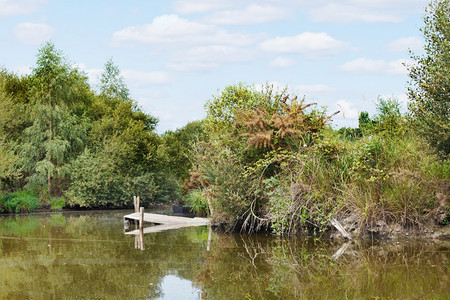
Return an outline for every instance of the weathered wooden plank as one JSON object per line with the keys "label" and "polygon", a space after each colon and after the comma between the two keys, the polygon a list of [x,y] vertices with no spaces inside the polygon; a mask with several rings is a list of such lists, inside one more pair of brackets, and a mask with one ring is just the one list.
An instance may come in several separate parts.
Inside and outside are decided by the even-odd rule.
{"label": "weathered wooden plank", "polygon": [[[167,230],[178,229],[186,227],[190,227],[194,225],[188,224],[182,224],[178,223],[180,224],[172,224],[158,225],[146,227],[143,228],[143,234],[161,232]],[[139,235],[140,231],[138,228],[137,230],[134,230],[126,232],[125,231],[125,235]]]}
{"label": "weathered wooden plank", "polygon": [[[175,216],[162,215],[160,214],[144,213],[143,221],[157,224],[184,224],[187,226],[197,226],[208,225],[210,224],[210,220],[206,218],[191,218]],[[140,219],[140,213],[133,213],[124,216],[124,219],[136,220],[139,221]]]}

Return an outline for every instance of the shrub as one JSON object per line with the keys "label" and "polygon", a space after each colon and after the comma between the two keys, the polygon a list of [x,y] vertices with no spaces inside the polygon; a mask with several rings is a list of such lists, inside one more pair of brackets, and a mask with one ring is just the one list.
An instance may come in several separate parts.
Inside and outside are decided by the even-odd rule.
{"label": "shrub", "polygon": [[0,205],[0,209],[4,212],[12,212],[16,213],[23,212],[30,212],[35,210],[38,208],[39,204],[38,196],[28,191],[24,190],[21,190],[16,192],[4,195],[2,197],[0,200],[1,204]]}
{"label": "shrub", "polygon": [[198,190],[193,190],[188,193],[186,197],[186,200],[187,204],[191,206],[192,211],[201,216],[205,216],[209,214],[209,210],[207,198],[206,199],[205,192],[201,189],[196,189]]}

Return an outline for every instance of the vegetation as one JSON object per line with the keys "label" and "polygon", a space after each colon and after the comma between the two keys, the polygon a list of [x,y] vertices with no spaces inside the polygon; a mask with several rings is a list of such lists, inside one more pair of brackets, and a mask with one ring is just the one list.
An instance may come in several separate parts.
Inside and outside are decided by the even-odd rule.
{"label": "vegetation", "polygon": [[442,156],[448,156],[450,152],[450,128],[449,124],[450,112],[450,53],[449,49],[450,45],[450,0],[432,0],[428,7],[424,19],[425,26],[421,30],[425,40],[425,54],[421,56],[410,54],[415,63],[409,67],[410,84],[409,95],[412,101],[410,107],[417,129],[428,141],[433,148]]}
{"label": "vegetation", "polygon": [[46,43],[39,51],[36,65],[31,75],[20,77],[5,70],[0,71],[0,179],[2,191],[8,194],[23,189],[38,196],[40,206],[59,209],[65,205],[76,207],[126,207],[132,204],[133,195],[140,195],[142,204],[166,202],[178,197],[181,185],[174,174],[166,165],[164,156],[160,156],[157,150],[162,144],[162,138],[154,131],[157,124],[156,118],[141,111],[131,98],[118,69],[110,59],[105,65],[105,70],[99,79],[100,84],[98,93],[87,84],[87,76],[77,69],[69,65],[61,52],[51,43]]}
{"label": "vegetation", "polygon": [[181,201],[191,205],[198,213],[209,214],[217,224],[223,224],[229,228],[251,231],[266,230],[282,235],[303,232],[318,233],[327,229],[332,218],[352,218],[354,227],[363,231],[393,223],[405,227],[420,227],[430,223],[448,224],[450,212],[449,131],[449,71],[449,35],[448,0],[432,1],[427,11],[423,31],[426,42],[424,57],[413,56],[417,63],[410,67],[411,86],[408,93],[412,99],[408,114],[402,113],[397,99],[377,99],[377,113],[373,116],[361,111],[358,128],[331,129],[333,114],[314,104],[266,84],[261,90],[243,83],[227,86],[205,104],[206,116],[204,120],[189,123],[185,127],[159,135],[155,131],[158,120],[140,110],[132,99],[117,66],[110,59],[105,65],[98,90],[91,89],[84,73],[71,66],[53,44],[47,42],[39,51],[36,65],[31,75],[21,77],[2,69],[0,74],[0,187],[4,195],[0,208],[4,211],[21,211],[34,209],[34,201],[21,199],[39,198],[39,206],[54,209],[70,207],[106,208],[131,206],[132,195],[140,195],[142,205]]}
{"label": "vegetation", "polygon": [[[276,91],[268,85],[262,91],[241,84],[227,87],[219,96],[213,98],[205,107],[208,112],[205,122],[210,141],[197,146],[194,168],[191,174],[191,184],[197,192],[191,192],[197,204],[208,205],[210,213],[217,223],[250,231],[268,229],[278,234],[302,232],[318,232],[327,229],[330,219],[334,217],[344,218],[350,215],[356,216],[359,228],[371,228],[380,223],[396,223],[405,226],[416,226],[425,224],[436,215],[439,208],[445,207],[445,199],[436,195],[445,194],[448,188],[448,163],[429,153],[421,138],[410,127],[408,118],[400,112],[400,105],[396,99],[379,99],[377,106],[378,114],[372,118],[365,112],[361,113],[359,127],[349,134],[350,129],[335,131],[327,125],[333,115],[328,116],[324,110],[318,110],[314,104],[306,104],[304,99],[300,101],[287,95],[285,91]],[[233,98],[242,94],[244,98]],[[446,222],[442,218],[437,222]]]}

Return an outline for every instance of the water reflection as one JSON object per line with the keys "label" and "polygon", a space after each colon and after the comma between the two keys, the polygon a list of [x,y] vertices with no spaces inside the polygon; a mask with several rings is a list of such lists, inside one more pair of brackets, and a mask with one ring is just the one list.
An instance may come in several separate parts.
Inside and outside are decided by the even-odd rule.
{"label": "water reflection", "polygon": [[209,230],[206,226],[163,231],[146,234],[144,229],[134,236],[124,235],[122,218],[125,213],[118,211],[32,215],[25,217],[0,217],[0,299],[69,298],[95,299],[116,298],[155,299],[322,299],[349,298],[354,299],[389,298],[400,299],[445,298],[450,294],[449,261],[449,242],[413,242],[403,241],[387,243],[369,242],[358,242],[344,245],[326,240],[303,239],[299,238],[281,239],[268,235],[253,235],[223,234]]}
{"label": "water reflection", "polygon": [[211,296],[215,299],[234,299],[237,295],[251,299],[329,299],[342,298],[359,299],[386,298],[403,299],[446,298],[450,292],[448,271],[449,261],[449,243],[444,243],[403,241],[392,243],[365,242],[341,244],[331,242],[327,240],[301,239],[297,238],[285,239],[277,239],[254,235],[250,236],[229,235],[220,237],[211,246],[211,252],[203,269],[196,277],[197,284],[203,288],[207,296]]}
{"label": "water reflection", "polygon": [[[172,225],[159,225],[140,228],[136,225],[135,226],[136,229],[129,231],[130,227],[128,226],[125,227],[124,232],[125,235],[135,235],[135,249],[145,250],[144,238],[145,234],[149,234],[157,232],[162,232],[167,230],[171,230],[178,229],[186,227],[187,226],[180,226],[177,224]],[[208,226],[207,252],[208,250],[209,252],[212,238],[212,230],[211,226]]]}

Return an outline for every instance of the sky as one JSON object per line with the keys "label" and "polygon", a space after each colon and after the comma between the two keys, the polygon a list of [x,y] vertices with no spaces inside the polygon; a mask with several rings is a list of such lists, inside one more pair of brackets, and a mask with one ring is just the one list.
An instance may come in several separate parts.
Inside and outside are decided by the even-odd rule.
{"label": "sky", "polygon": [[70,63],[87,73],[93,89],[98,87],[98,77],[109,58],[118,66],[133,98],[142,110],[160,119],[157,129],[160,133],[182,127],[191,121],[202,119],[205,115],[204,103],[219,95],[225,87],[242,82],[257,87],[269,82],[277,89],[287,88],[290,94],[326,107],[329,113],[340,111],[333,119],[333,128],[344,126],[358,127],[358,114],[365,110],[374,115],[378,98],[396,98],[405,108],[407,104],[408,71],[404,64],[412,63],[408,49],[417,54],[423,53],[423,39],[419,29],[423,26],[424,9],[430,1],[423,0],[205,0],[63,0],[0,0],[0,66],[21,75],[31,73],[39,48],[47,41],[53,42],[58,50],[62,51]]}

